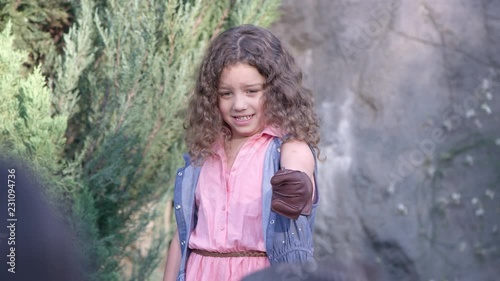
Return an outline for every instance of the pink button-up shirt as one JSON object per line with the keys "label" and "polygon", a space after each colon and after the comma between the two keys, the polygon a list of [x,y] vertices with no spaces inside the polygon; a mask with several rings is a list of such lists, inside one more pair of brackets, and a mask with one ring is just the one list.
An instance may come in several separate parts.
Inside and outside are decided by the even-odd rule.
{"label": "pink button-up shirt", "polygon": [[[215,155],[206,160],[202,166],[195,195],[198,208],[198,222],[190,238],[189,247],[193,249],[201,249],[216,252],[229,252],[255,250],[265,251],[262,223],[262,178],[264,159],[267,148],[274,136],[279,136],[278,131],[269,127],[248,139],[241,147],[230,170],[227,167],[227,161],[222,140],[214,146]],[[268,265],[268,257],[244,257],[218,258],[202,256],[192,253],[188,261],[187,270],[187,280],[238,280],[248,273]]]}

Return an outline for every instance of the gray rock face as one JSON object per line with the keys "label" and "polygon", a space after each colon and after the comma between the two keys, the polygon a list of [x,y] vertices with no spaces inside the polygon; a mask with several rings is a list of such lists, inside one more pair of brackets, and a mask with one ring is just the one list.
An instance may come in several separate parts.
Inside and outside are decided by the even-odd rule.
{"label": "gray rock face", "polygon": [[317,110],[322,120],[322,154],[328,158],[319,165],[319,181],[322,200],[316,221],[316,258],[321,263],[330,260],[354,261],[359,259],[372,263],[385,275],[384,280],[500,280],[500,26],[500,0],[462,1],[447,0],[433,1],[389,0],[385,1],[335,0],[283,0],[283,17],[271,29],[290,49],[304,72],[305,83],[315,93]]}

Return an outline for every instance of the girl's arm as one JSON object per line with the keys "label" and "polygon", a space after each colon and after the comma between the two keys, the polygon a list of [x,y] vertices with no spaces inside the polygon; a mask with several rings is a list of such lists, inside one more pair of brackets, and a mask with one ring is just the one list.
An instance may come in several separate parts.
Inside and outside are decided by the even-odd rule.
{"label": "girl's arm", "polygon": [[167,259],[164,274],[163,281],[175,281],[178,275],[180,267],[181,253],[179,238],[178,230],[176,229],[168,251]]}
{"label": "girl's arm", "polygon": [[306,173],[309,177],[313,185],[313,189],[312,196],[311,200],[314,200],[314,195],[315,183],[313,175],[315,163],[314,156],[309,146],[305,142],[301,141],[290,141],[283,144],[281,148],[281,157],[280,161],[281,167],[291,170],[297,170]]}

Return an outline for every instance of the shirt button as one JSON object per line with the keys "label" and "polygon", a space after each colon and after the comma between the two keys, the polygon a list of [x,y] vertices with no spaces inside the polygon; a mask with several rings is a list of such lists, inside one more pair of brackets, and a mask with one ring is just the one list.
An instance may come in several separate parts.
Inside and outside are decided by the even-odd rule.
{"label": "shirt button", "polygon": [[180,205],[176,205],[175,208],[177,210],[178,210],[182,207]]}
{"label": "shirt button", "polygon": [[277,148],[277,151],[280,152],[282,150],[279,148]]}
{"label": "shirt button", "polygon": [[225,229],[224,225],[223,227],[222,225],[220,228],[221,231],[224,231]]}
{"label": "shirt button", "polygon": [[186,243],[184,239],[182,242],[181,240],[181,245],[186,245],[184,244]]}
{"label": "shirt button", "polygon": [[178,176],[181,176],[182,174],[182,172],[178,172]]}
{"label": "shirt button", "polygon": [[272,220],[271,219],[270,224],[274,224],[274,220]]}

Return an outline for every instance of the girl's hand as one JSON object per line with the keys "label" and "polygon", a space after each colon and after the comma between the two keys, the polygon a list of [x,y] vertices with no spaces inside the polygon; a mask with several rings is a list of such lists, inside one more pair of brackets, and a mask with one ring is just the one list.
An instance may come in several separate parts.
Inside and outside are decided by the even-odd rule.
{"label": "girl's hand", "polygon": [[313,184],[307,174],[303,172],[295,170],[281,169],[271,178],[272,190],[272,194],[271,207],[273,211],[290,218],[296,220],[300,214],[306,215],[310,215],[312,203]]}

